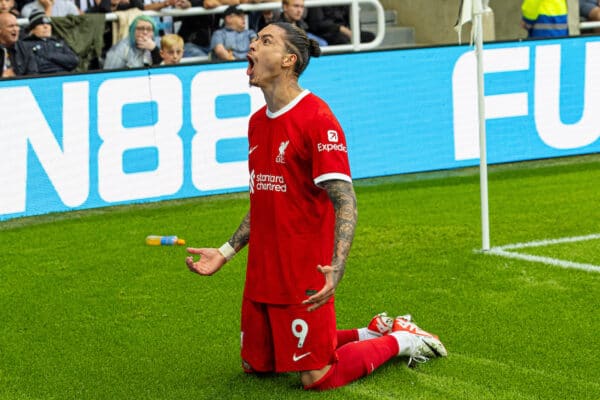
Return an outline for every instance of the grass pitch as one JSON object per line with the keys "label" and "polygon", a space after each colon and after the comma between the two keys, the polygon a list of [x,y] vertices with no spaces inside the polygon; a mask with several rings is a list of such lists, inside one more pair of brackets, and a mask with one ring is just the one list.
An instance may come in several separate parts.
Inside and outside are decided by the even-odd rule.
{"label": "grass pitch", "polygon": [[[178,234],[192,246],[220,246],[236,228],[247,210],[247,194],[239,194],[51,215],[1,222],[0,232],[0,399],[277,399],[306,398],[355,399],[600,399],[600,274],[526,261],[481,254],[479,181],[476,168],[463,170],[362,180],[355,182],[360,211],[357,233],[345,276],[336,295],[339,328],[363,327],[375,313],[410,314],[425,329],[440,335],[450,355],[408,370],[403,359],[393,360],[368,377],[326,394],[303,392],[294,373],[259,378],[242,374],[239,363],[239,308],[244,276],[245,250],[212,278],[191,274],[184,265],[184,247],[148,247],[143,242],[147,234]],[[600,155],[587,156],[490,167],[489,185],[492,246],[600,233]],[[532,249],[530,254],[599,265],[600,239]]]}

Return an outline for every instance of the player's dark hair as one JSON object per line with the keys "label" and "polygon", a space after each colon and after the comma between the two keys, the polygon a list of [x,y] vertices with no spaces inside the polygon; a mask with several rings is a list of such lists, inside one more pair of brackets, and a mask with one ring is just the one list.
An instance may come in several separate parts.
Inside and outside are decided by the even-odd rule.
{"label": "player's dark hair", "polygon": [[285,31],[285,43],[288,51],[297,56],[297,60],[293,70],[297,76],[301,75],[308,65],[311,57],[319,57],[321,54],[321,50],[319,44],[314,40],[307,37],[305,31],[290,23],[280,21],[271,23],[281,28]]}

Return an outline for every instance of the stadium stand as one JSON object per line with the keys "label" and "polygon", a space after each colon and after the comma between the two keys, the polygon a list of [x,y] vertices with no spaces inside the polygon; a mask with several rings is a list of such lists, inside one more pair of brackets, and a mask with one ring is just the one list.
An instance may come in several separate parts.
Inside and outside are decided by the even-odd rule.
{"label": "stadium stand", "polygon": [[[392,31],[396,20],[394,11],[386,13],[378,0],[360,0],[358,4],[367,11],[356,11],[357,19],[355,23],[359,26],[362,26],[361,20],[365,18],[369,30],[376,34],[375,41],[368,43],[359,43],[356,41],[349,45],[329,46],[323,49],[324,53],[333,52],[354,51],[358,51],[377,48],[382,46],[385,35]],[[182,17],[205,14],[218,14],[223,12],[226,6],[222,6],[212,9],[205,9],[201,7],[194,7],[183,10],[175,9],[167,9],[159,11],[142,11],[141,13],[151,16],[175,16]],[[249,4],[245,3],[239,7],[247,11],[259,11],[273,9],[278,9],[282,6],[280,2],[269,2],[265,3]],[[352,0],[312,0],[309,6],[336,5],[347,5],[354,7]],[[181,60],[183,63],[204,62],[210,61],[209,57],[195,57]],[[119,19],[117,14],[113,13],[105,13],[106,23],[117,23]],[[18,23],[22,28],[26,28],[28,24],[28,19],[21,18]],[[387,46],[393,45],[393,36],[388,36]],[[387,21],[383,20],[387,17]]]}

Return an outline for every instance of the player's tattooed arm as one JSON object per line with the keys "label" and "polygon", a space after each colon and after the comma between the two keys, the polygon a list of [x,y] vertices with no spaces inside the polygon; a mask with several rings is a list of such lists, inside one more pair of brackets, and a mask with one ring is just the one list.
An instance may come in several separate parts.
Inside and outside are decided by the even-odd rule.
{"label": "player's tattooed arm", "polygon": [[237,229],[229,240],[229,244],[234,248],[236,252],[239,252],[243,247],[247,245],[249,241],[250,229],[250,212],[248,212],[242,221]]}
{"label": "player's tattooed arm", "polygon": [[334,270],[333,279],[333,284],[335,288],[344,276],[346,262],[353,240],[358,216],[356,198],[352,183],[339,180],[332,180],[321,183],[333,204],[335,212],[335,221],[334,252],[331,264]]}

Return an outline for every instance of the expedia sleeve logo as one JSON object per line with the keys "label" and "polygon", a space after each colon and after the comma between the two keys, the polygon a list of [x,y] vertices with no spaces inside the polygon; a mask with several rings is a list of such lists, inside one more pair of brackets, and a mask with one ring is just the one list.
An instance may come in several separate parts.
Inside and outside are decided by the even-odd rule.
{"label": "expedia sleeve logo", "polygon": [[347,152],[347,147],[344,145],[340,143],[338,144],[334,144],[330,143],[326,144],[318,143],[317,145],[319,153],[320,152],[327,152],[336,151]]}
{"label": "expedia sleeve logo", "polygon": [[347,152],[347,147],[343,143],[339,143],[339,135],[337,131],[333,130],[327,130],[327,136],[329,143],[317,143],[317,150],[320,152],[329,152],[334,151]]}
{"label": "expedia sleeve logo", "polygon": [[328,130],[328,132],[327,133],[329,142],[336,143],[338,142],[338,135],[337,131],[333,130]]}

